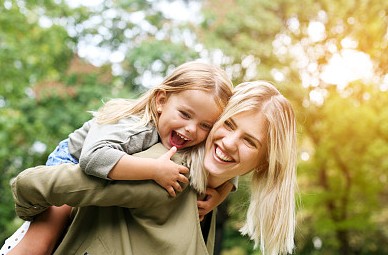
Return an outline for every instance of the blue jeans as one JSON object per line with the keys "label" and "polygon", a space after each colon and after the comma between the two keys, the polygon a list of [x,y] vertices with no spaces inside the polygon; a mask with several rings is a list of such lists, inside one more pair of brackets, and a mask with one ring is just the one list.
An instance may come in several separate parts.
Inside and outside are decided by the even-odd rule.
{"label": "blue jeans", "polygon": [[48,159],[46,163],[47,166],[60,165],[58,164],[69,163],[78,164],[79,160],[72,156],[69,151],[68,144],[68,139],[64,139],[66,140],[61,141],[56,148],[48,157]]}

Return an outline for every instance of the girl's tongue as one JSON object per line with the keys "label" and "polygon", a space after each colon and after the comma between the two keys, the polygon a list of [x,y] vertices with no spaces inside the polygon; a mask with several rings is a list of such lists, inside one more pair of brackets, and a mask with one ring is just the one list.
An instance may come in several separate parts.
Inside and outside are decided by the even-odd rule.
{"label": "girl's tongue", "polygon": [[173,131],[172,130],[170,140],[171,146],[176,146],[178,150],[179,149],[181,148],[189,141],[182,138],[182,137],[177,134],[177,132]]}

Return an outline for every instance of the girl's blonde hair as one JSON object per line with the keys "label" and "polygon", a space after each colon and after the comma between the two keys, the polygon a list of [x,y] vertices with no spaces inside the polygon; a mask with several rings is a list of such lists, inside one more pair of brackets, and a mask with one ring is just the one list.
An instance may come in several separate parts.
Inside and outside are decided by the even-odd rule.
{"label": "girl's blonde hair", "polygon": [[216,66],[196,61],[192,61],[179,66],[168,76],[164,80],[160,85],[153,88],[148,91],[137,100],[123,99],[111,99],[96,112],[94,116],[99,124],[107,124],[114,123],[121,119],[126,118],[132,115],[137,116],[141,119],[140,125],[146,125],[150,123],[157,125],[159,117],[158,116],[156,102],[156,95],[161,91],[165,91],[168,96],[173,93],[178,93],[185,90],[201,90],[213,93],[215,102],[223,110],[232,94],[233,85],[227,75],[223,70]]}
{"label": "girl's blonde hair", "polygon": [[[246,222],[240,230],[242,234],[247,234],[255,243],[255,249],[259,246],[263,254],[283,254],[292,253],[294,246],[294,235],[296,222],[295,215],[295,192],[297,188],[296,177],[296,123],[294,113],[290,103],[273,85],[265,81],[255,81],[240,84],[235,87],[234,93],[219,120],[214,126],[213,131],[226,120],[239,113],[253,110],[262,112],[267,119],[267,149],[266,154],[259,166],[253,170],[251,189],[251,197]],[[211,131],[208,140],[213,135]],[[202,158],[204,153],[200,152]]]}

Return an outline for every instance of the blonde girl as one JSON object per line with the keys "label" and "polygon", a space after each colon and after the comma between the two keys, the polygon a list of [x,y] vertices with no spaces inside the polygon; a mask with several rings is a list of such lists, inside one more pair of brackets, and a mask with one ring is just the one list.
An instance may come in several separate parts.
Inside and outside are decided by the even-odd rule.
{"label": "blonde girl", "polygon": [[[176,69],[158,86],[150,90],[137,100],[115,99],[110,100],[100,109],[94,113],[94,118],[87,122],[79,129],[70,134],[68,138],[61,142],[49,158],[46,165],[56,165],[64,163],[79,163],[82,169],[86,174],[109,180],[153,180],[166,189],[171,196],[175,196],[177,191],[181,190],[180,183],[187,183],[188,179],[184,174],[189,172],[187,168],[174,163],[170,159],[177,149],[185,149],[203,143],[213,125],[223,110],[232,93],[232,84],[224,71],[217,67],[209,64],[194,61],[183,64]],[[12,250],[27,231],[26,237],[32,236],[36,233],[47,242],[36,244],[35,238],[24,238],[21,244],[14,250],[15,254],[23,249],[31,254],[39,254],[40,248],[47,251],[47,245],[51,250],[66,223],[70,208],[65,206],[58,208],[51,208],[38,217],[30,226],[28,222],[8,240],[1,250],[5,254]],[[158,158],[150,161],[130,155],[149,148],[159,141],[170,151]]]}

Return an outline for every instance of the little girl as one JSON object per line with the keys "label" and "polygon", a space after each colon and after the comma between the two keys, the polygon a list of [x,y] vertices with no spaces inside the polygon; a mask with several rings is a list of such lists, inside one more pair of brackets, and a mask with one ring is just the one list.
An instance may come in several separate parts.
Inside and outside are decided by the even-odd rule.
{"label": "little girl", "polygon": [[[177,149],[184,149],[201,144],[206,138],[211,128],[222,112],[232,94],[232,84],[224,71],[214,66],[198,62],[189,62],[180,66],[159,85],[149,91],[136,101],[121,99],[114,99],[109,101],[94,114],[94,118],[85,123],[81,128],[74,131],[50,154],[46,165],[57,165],[63,163],[79,163],[83,171],[87,174],[110,180],[153,180],[166,189],[171,196],[175,196],[175,192],[181,190],[180,182],[187,183],[188,179],[184,174],[189,172],[186,167],[175,164],[170,159]],[[43,213],[32,223],[27,222],[10,238],[6,242],[1,250],[1,254],[14,253],[20,254],[26,251],[30,254],[38,254],[45,251],[54,249],[55,241],[59,238],[66,223],[71,208],[67,206],[57,208],[53,207]],[[159,141],[170,151],[157,159],[145,159],[130,155],[149,148]],[[36,240],[47,241],[37,244]],[[16,246],[21,239],[24,240]]]}

